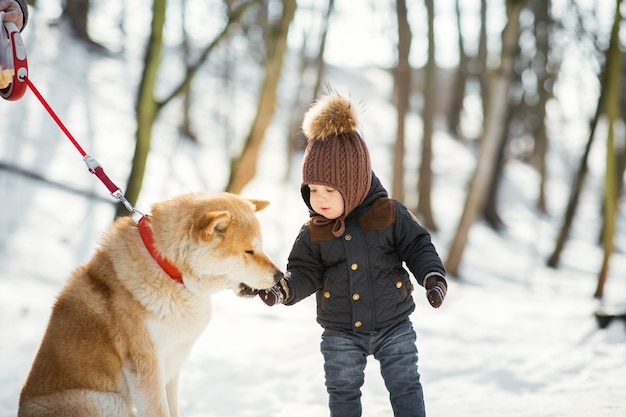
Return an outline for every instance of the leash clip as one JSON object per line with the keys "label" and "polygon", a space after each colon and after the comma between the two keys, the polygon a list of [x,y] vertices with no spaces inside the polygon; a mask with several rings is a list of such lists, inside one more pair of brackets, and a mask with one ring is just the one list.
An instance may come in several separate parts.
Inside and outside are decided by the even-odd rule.
{"label": "leash clip", "polygon": [[129,212],[131,220],[137,225],[140,219],[146,217],[146,215],[132,206],[128,200],[124,196],[121,190],[119,189],[112,193],[111,194],[112,196],[122,203]]}
{"label": "leash clip", "polygon": [[136,209],[125,197],[121,189],[112,182],[104,172],[103,168],[97,160],[89,155],[85,155],[83,159],[89,171],[101,180],[109,190],[112,196],[122,203],[129,212],[131,218],[136,225],[138,222],[145,214]]}
{"label": "leash clip", "polygon": [[101,168],[102,167],[98,161],[94,158],[89,155],[85,155],[83,159],[89,171],[93,174],[95,174],[97,168]]}

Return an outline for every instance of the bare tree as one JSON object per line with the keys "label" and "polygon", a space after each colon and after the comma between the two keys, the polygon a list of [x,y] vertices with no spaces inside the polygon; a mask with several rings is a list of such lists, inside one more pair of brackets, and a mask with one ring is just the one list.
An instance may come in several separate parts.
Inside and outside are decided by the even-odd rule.
{"label": "bare tree", "polygon": [[66,0],[63,9],[63,17],[67,18],[75,35],[84,40],[91,41],[88,32],[88,18],[90,7],[90,0]]}
{"label": "bare tree", "polygon": [[610,259],[614,249],[614,240],[616,225],[618,202],[618,187],[617,172],[617,154],[614,146],[615,126],[619,119],[620,85],[620,72],[621,54],[619,42],[619,28],[621,20],[620,12],[621,0],[616,0],[615,15],[607,57],[607,78],[606,111],[608,128],[606,152],[606,166],[604,200],[604,220],[603,243],[604,254],[601,269],[599,273],[597,287],[593,297],[602,298],[604,294],[604,286],[607,279]]}
{"label": "bare tree", "polygon": [[432,182],[432,147],[434,124],[436,115],[437,99],[437,70],[435,56],[434,13],[434,0],[425,0],[428,17],[428,59],[425,71],[424,94],[424,105],[422,117],[423,121],[423,134],[422,143],[421,162],[419,170],[418,191],[418,202],[417,211],[421,216],[425,227],[434,231],[437,229],[432,210],[431,196]]}
{"label": "bare tree", "polygon": [[285,52],[287,48],[287,35],[297,7],[296,0],[282,0],[282,14],[278,22],[272,29],[272,35],[267,41],[267,55],[265,65],[265,77],[261,87],[257,104],[257,112],[245,142],[244,148],[240,156],[231,160],[231,172],[226,191],[239,194],[244,187],[256,174],[256,166],[259,152],[264,138],[265,132],[270,123],[275,109],[277,89],[281,74]]}
{"label": "bare tree", "polygon": [[[143,181],[151,140],[152,128],[158,112],[154,89],[163,45],[163,33],[167,4],[167,0],[153,0],[153,13],[150,36],[147,45],[143,71],[138,91],[136,109],[137,123],[135,149],[125,195],[130,204],[135,205],[137,201]],[[126,210],[123,205],[119,204],[115,216],[126,215]]]}
{"label": "bare tree", "polygon": [[334,9],[335,0],[328,0],[328,2],[324,22],[319,44],[318,53],[315,60],[316,71],[315,84],[313,88],[312,99],[318,96],[321,89],[324,76],[325,65],[324,56],[328,34],[330,19]]}
{"label": "bare tree", "polygon": [[507,161],[507,154],[506,150],[509,143],[509,131],[508,126],[510,126],[515,110],[515,106],[509,101],[506,106],[504,120],[504,128],[501,133],[501,137],[495,158],[493,173],[490,180],[485,199],[484,209],[482,214],[486,223],[494,230],[500,230],[504,224],[499,214],[498,206],[499,186],[504,173],[504,169]]}
{"label": "bare tree", "polygon": [[310,38],[310,28],[303,28],[303,43],[301,47],[300,58],[300,75],[297,90],[294,95],[295,101],[292,108],[287,137],[287,168],[286,172],[287,178],[291,172],[293,156],[299,148],[303,150],[305,139],[301,131],[301,124],[303,115],[310,103],[319,96],[325,72],[325,62],[324,57],[326,46],[326,42],[332,13],[334,9],[334,0],[328,0],[327,7],[322,22],[322,26],[319,37],[317,52],[314,59],[314,63],[316,72],[314,85],[310,91],[306,91],[306,87],[302,82],[307,78],[303,75],[310,69],[309,58],[307,51],[307,42]]}
{"label": "bare tree", "polygon": [[482,106],[483,124],[486,123],[486,115],[489,105],[488,101],[490,96],[490,76],[489,67],[487,63],[488,59],[487,36],[487,0],[480,0],[481,8],[480,6],[481,25],[479,31],[479,39],[478,56],[477,58],[479,70],[478,74],[479,78]]}
{"label": "bare tree", "polygon": [[489,185],[493,175],[498,151],[505,127],[506,117],[507,99],[520,30],[519,19],[520,14],[525,4],[525,0],[507,0],[506,4],[507,16],[507,22],[502,34],[501,61],[498,73],[494,76],[490,90],[489,104],[484,133],[476,166],[470,182],[463,211],[445,262],[446,269],[450,275],[458,277],[461,260],[468,238],[470,228],[483,209]]}
{"label": "bare tree", "polygon": [[535,0],[532,2],[535,15],[534,33],[537,45],[537,52],[535,57],[536,65],[533,65],[537,72],[537,84],[539,100],[536,111],[537,123],[537,128],[533,135],[535,139],[534,156],[535,164],[539,173],[540,179],[537,206],[538,210],[545,213],[547,209],[546,197],[547,169],[546,161],[548,148],[548,139],[546,125],[546,106],[549,99],[552,95],[549,81],[552,77],[549,70],[550,66],[549,60],[550,30],[552,24],[550,16],[550,11],[551,1]]}
{"label": "bare tree", "polygon": [[[179,130],[181,134],[193,141],[197,142],[196,134],[192,131],[190,110],[191,112],[192,97],[191,82],[183,90],[181,94],[183,95],[182,111],[181,120],[179,124]],[[187,0],[181,0],[181,18],[182,40],[182,50],[183,58],[186,63],[190,63],[191,48],[187,31]]]}
{"label": "bare tree", "polygon": [[460,124],[466,90],[466,86],[468,77],[468,68],[469,58],[465,50],[464,41],[461,22],[462,18],[460,7],[460,0],[455,0],[455,8],[457,20],[457,25],[458,39],[457,43],[459,54],[459,63],[456,69],[450,104],[450,108],[448,112],[447,122],[448,130],[458,137],[463,137]]}
{"label": "bare tree", "polygon": [[410,26],[408,21],[406,0],[396,0],[396,11],[398,23],[398,61],[394,73],[395,91],[396,95],[397,123],[396,139],[394,148],[393,165],[392,190],[392,196],[399,201],[404,201],[404,166],[405,144],[405,121],[409,108],[411,89],[411,67],[409,61],[409,57],[412,35]]}
{"label": "bare tree", "polygon": [[568,202],[561,227],[555,243],[555,247],[547,262],[547,266],[554,268],[558,266],[561,254],[565,246],[577,210],[580,197],[586,178],[588,171],[588,164],[587,164],[593,143],[596,136],[596,131],[600,117],[603,113],[604,109],[605,98],[607,94],[607,77],[608,71],[603,68],[600,83],[600,93],[597,102],[595,114],[590,124],[590,130],[585,148],[578,165],[577,171],[573,181]]}
{"label": "bare tree", "polygon": [[[137,126],[135,137],[135,147],[130,174],[127,183],[125,197],[131,205],[135,205],[139,196],[143,181],[152,135],[152,128],[160,111],[170,102],[187,88],[202,65],[214,49],[227,35],[230,29],[241,17],[246,10],[259,0],[254,0],[241,4],[238,8],[230,12],[226,25],[211,43],[205,47],[194,64],[188,66],[185,75],[178,85],[163,100],[156,100],[155,89],[163,45],[163,28],[165,20],[167,5],[167,0],[154,0],[153,7],[153,16],[150,34],[146,47],[143,70],[138,91],[136,108]],[[116,216],[125,215],[126,211],[125,207],[119,204],[116,211]]]}

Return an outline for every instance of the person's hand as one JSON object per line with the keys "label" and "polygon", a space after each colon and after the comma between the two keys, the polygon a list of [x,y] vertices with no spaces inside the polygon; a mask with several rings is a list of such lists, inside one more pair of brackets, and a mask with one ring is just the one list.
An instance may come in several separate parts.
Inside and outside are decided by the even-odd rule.
{"label": "person's hand", "polygon": [[426,296],[431,306],[435,308],[439,308],[443,302],[447,292],[447,283],[444,277],[438,274],[428,277],[424,283],[424,287],[426,290]]}
{"label": "person's hand", "polygon": [[273,306],[277,304],[281,304],[285,302],[289,295],[289,288],[287,283],[285,279],[283,278],[271,288],[264,290],[260,290],[258,294],[261,299],[265,304],[269,306]]}
{"label": "person's hand", "polygon": [[13,22],[17,27],[19,31],[23,28],[24,18],[22,10],[19,4],[14,0],[0,0],[0,14],[4,13],[1,19],[3,21],[9,21]]}

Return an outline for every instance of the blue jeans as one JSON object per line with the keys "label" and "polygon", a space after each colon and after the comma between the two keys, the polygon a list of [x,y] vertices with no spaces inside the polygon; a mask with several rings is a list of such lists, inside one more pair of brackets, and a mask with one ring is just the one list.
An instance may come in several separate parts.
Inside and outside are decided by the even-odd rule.
{"label": "blue jeans", "polygon": [[337,328],[326,327],[322,335],[321,350],[325,360],[324,365],[326,385],[329,398],[331,417],[361,417],[361,388],[364,382],[364,372],[369,354],[379,361],[381,373],[390,396],[390,400],[395,417],[425,417],[423,392],[417,365],[418,355],[416,344],[416,334],[410,321],[406,320],[396,325],[372,332],[359,333]]}

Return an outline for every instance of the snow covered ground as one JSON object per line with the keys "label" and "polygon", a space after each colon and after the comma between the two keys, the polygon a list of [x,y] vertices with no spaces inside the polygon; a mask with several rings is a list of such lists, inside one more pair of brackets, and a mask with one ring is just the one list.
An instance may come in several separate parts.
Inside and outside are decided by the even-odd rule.
{"label": "snow covered ground", "polygon": [[[598,329],[591,314],[598,304],[592,297],[602,252],[597,245],[602,168],[601,147],[596,150],[582,206],[558,270],[545,268],[545,261],[552,248],[580,143],[557,137],[551,161],[550,216],[539,215],[532,209],[536,190],[536,174],[518,162],[509,164],[501,197],[503,217],[508,227],[498,235],[480,223],[473,228],[463,262],[461,280],[450,279],[449,295],[440,310],[430,308],[419,288],[414,295],[418,306],[412,318],[417,331],[421,371],[428,413],[432,417],[496,416],[519,417],[617,417],[626,415],[626,323],[614,322],[605,330]],[[88,258],[113,215],[112,200],[100,182],[87,172],[77,152],[55,126],[30,91],[19,103],[0,102],[0,163],[16,165],[61,184],[53,185],[0,169],[0,417],[15,416],[19,392],[44,330],[53,301],[71,270]],[[316,323],[313,297],[293,307],[267,307],[255,299],[241,299],[228,292],[216,294],[214,318],[198,342],[182,373],[180,400],[181,416],[229,417],[327,416],[321,356],[319,346],[321,329]],[[48,25],[41,16],[34,15],[25,36],[29,54],[30,76],[87,151],[98,159],[118,186],[124,184],[132,151],[134,86],[124,77],[128,69],[115,57],[93,57]],[[155,128],[155,145],[138,209],[148,211],[150,202],[187,191],[215,192],[223,185],[225,161],[214,157],[217,153],[173,141],[173,122],[165,120]],[[299,196],[297,172],[288,182],[283,181],[282,124],[275,122],[264,148],[257,178],[243,191],[245,196],[270,199],[271,205],[259,215],[265,234],[265,249],[279,265],[284,265],[290,246],[307,211]],[[330,83],[365,102],[362,118],[365,135],[372,150],[374,168],[386,185],[390,186],[390,145],[395,129],[387,76],[374,71],[357,74],[332,71]],[[443,258],[457,223],[474,158],[467,147],[438,132],[435,144],[435,182],[434,209],[441,230],[432,237]],[[626,301],[625,208],[622,204],[618,251],[612,259],[606,302],[623,305]],[[392,415],[376,361],[369,362],[363,394],[364,417],[388,417]],[[86,193],[95,193],[99,199],[85,198]],[[419,129],[419,121],[411,119],[413,129]],[[407,154],[418,151],[409,143]],[[406,158],[414,165],[417,158]]]}

